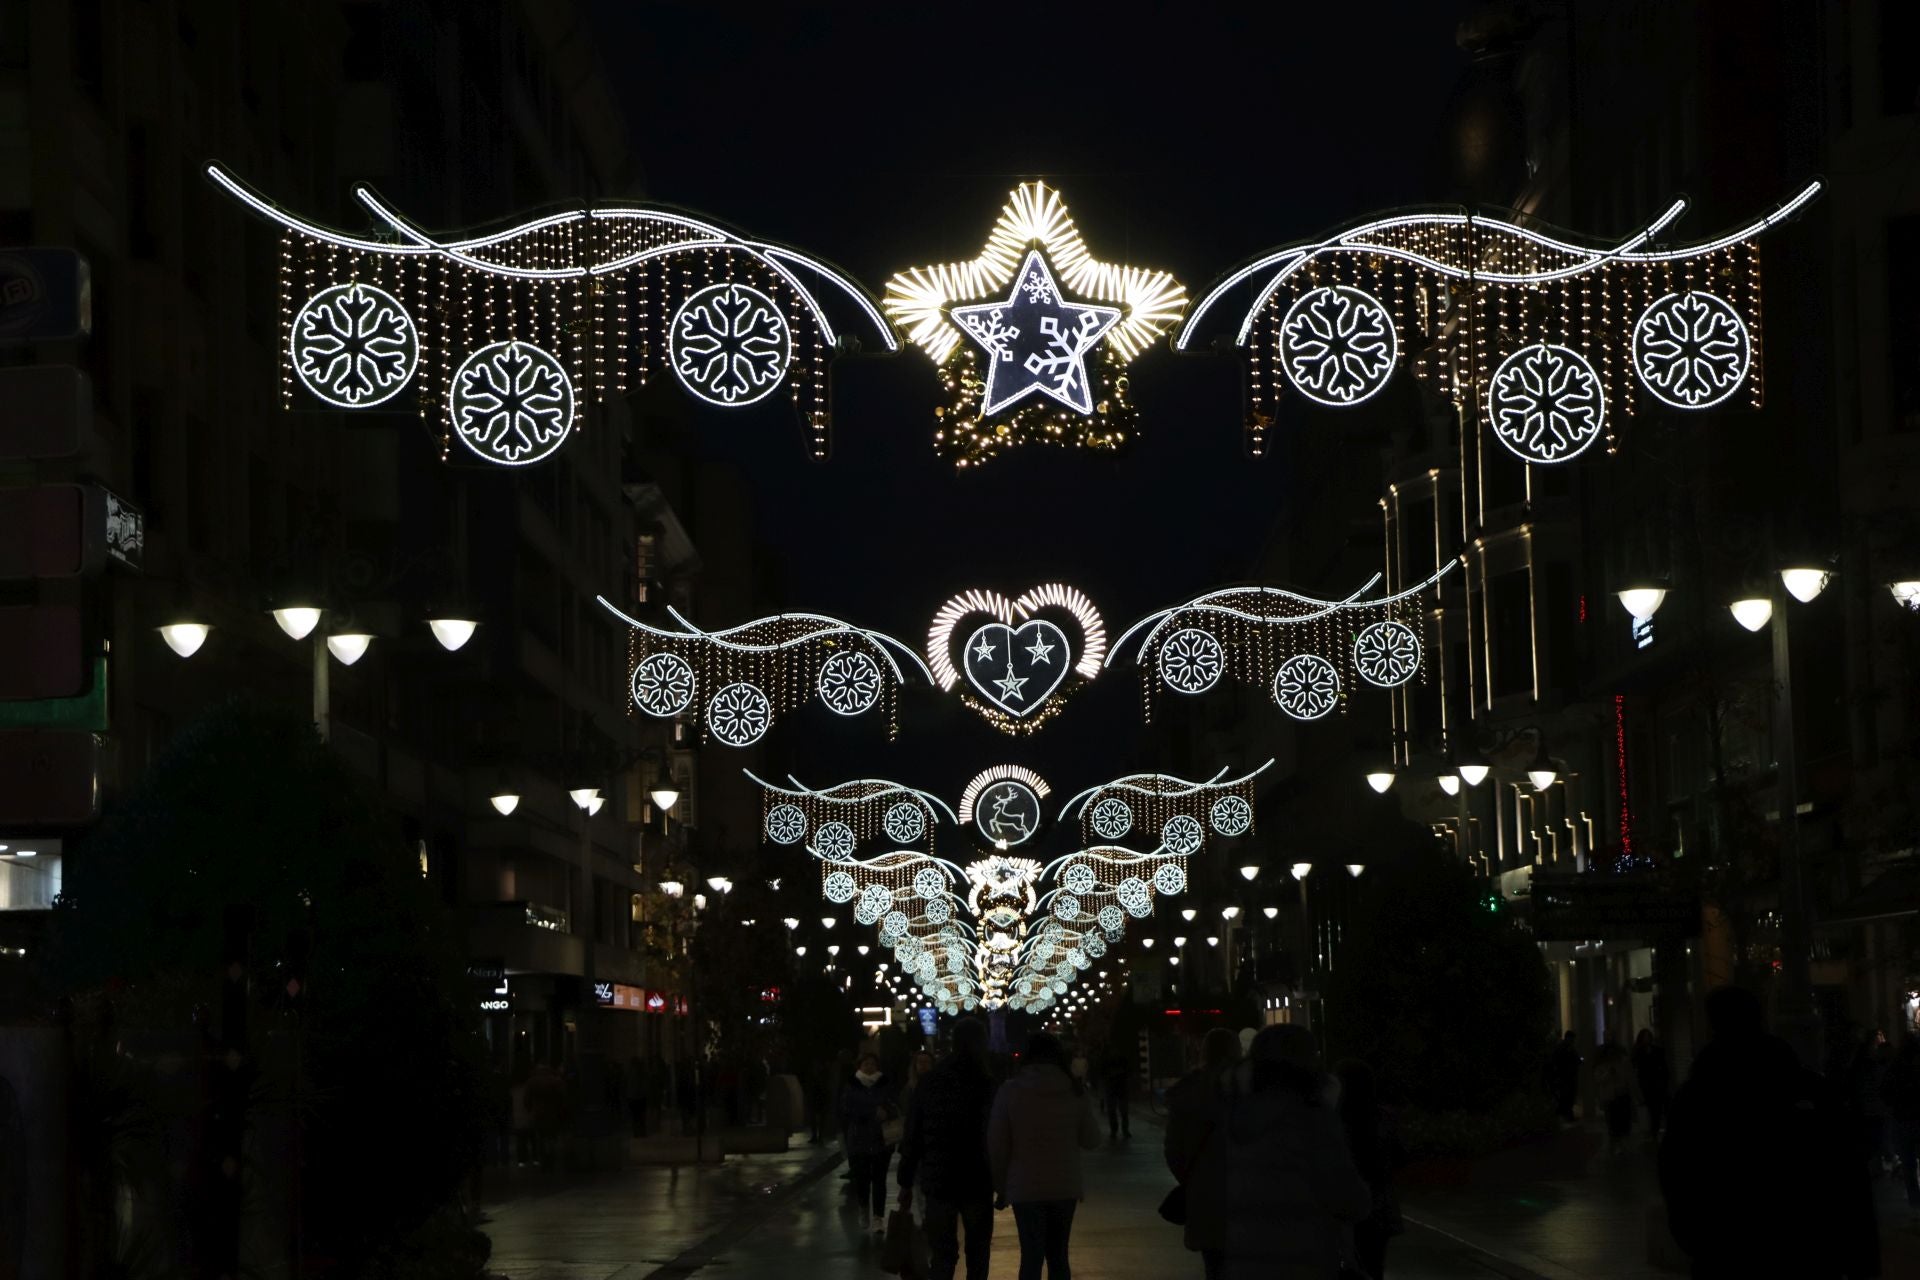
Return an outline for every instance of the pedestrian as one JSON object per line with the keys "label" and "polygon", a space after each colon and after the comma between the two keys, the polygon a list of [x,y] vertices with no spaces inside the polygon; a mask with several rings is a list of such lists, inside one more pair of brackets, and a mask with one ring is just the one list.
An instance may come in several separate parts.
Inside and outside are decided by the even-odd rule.
{"label": "pedestrian", "polygon": [[1908,1033],[1883,1075],[1880,1092],[1910,1215],[1920,1217],[1920,1036]]}
{"label": "pedestrian", "polygon": [[516,1052],[510,1091],[510,1104],[513,1139],[513,1162],[516,1167],[525,1167],[536,1160],[536,1141],[528,1092],[533,1070],[531,1059],[523,1048]]}
{"label": "pedestrian", "polygon": [[1695,1280],[1776,1276],[1807,1280],[1845,1280],[1879,1275],[1879,1242],[1867,1173],[1856,1158],[1842,1103],[1822,1079],[1802,1066],[1787,1043],[1765,1032],[1759,999],[1743,988],[1725,987],[1710,993],[1705,1002],[1711,1037],[1671,1102],[1658,1168],[1673,1238],[1690,1259]]}
{"label": "pedestrian", "polygon": [[878,1056],[868,1052],[859,1059],[854,1074],[841,1091],[838,1107],[843,1147],[851,1176],[848,1184],[852,1201],[861,1211],[870,1213],[872,1228],[885,1231],[886,1179],[894,1148],[888,1132],[889,1124],[899,1121],[898,1090],[883,1072]]}
{"label": "pedestrian", "polygon": [[1019,1280],[1040,1280],[1044,1263],[1047,1280],[1070,1280],[1069,1241],[1075,1211],[1085,1192],[1079,1151],[1099,1146],[1099,1123],[1089,1095],[1071,1076],[1065,1049],[1056,1037],[1043,1032],[1030,1036],[1019,1072],[1003,1085],[993,1100],[988,1133],[988,1145],[998,1205],[1012,1205],[1020,1246]]}
{"label": "pedestrian", "polygon": [[534,1067],[526,1085],[526,1098],[534,1140],[535,1159],[543,1172],[550,1172],[556,1167],[560,1139],[567,1119],[568,1101],[566,1084],[560,1073],[549,1064],[541,1063]]}
{"label": "pedestrian", "polygon": [[919,1085],[934,1068],[935,1062],[933,1054],[922,1049],[909,1058],[906,1079],[900,1093],[899,1108],[903,1118],[910,1115],[912,1102]]}
{"label": "pedestrian", "polygon": [[1228,1219],[1223,1280],[1332,1280],[1353,1257],[1353,1226],[1373,1212],[1373,1192],[1355,1166],[1333,1107],[1313,1036],[1304,1025],[1280,1024],[1264,1028],[1251,1043],[1249,1059],[1234,1072],[1235,1089],[1224,1127]]}
{"label": "pedestrian", "polygon": [[966,1280],[986,1280],[993,1229],[993,1177],[987,1143],[988,1120],[995,1090],[986,1051],[988,1032],[985,1022],[965,1017],[952,1025],[950,1054],[915,1082],[907,1111],[898,1172],[900,1208],[910,1208],[916,1186],[925,1199],[923,1222],[930,1253],[930,1280],[953,1280],[960,1261],[960,1232],[965,1234]]}
{"label": "pedestrian", "polygon": [[1593,1072],[1595,1092],[1606,1126],[1609,1154],[1617,1154],[1624,1149],[1631,1129],[1634,1112],[1633,1093],[1634,1083],[1630,1060],[1615,1040],[1608,1036],[1595,1056]]}
{"label": "pedestrian", "polygon": [[1404,1232],[1405,1225],[1392,1184],[1393,1174],[1405,1160],[1391,1112],[1383,1104],[1374,1070],[1364,1062],[1348,1059],[1335,1068],[1340,1087],[1338,1112],[1354,1165],[1371,1190],[1372,1210],[1353,1227],[1355,1258],[1361,1272],[1371,1280],[1384,1280],[1386,1246],[1392,1237]]}
{"label": "pedestrian", "polygon": [[1632,1068],[1642,1102],[1646,1108],[1649,1139],[1657,1140],[1662,1132],[1671,1092],[1669,1067],[1664,1046],[1660,1045],[1651,1030],[1643,1028],[1637,1035],[1632,1053]]}
{"label": "pedestrian", "polygon": [[1101,1059],[1101,1079],[1110,1139],[1130,1139],[1130,1105],[1131,1071],[1129,1059],[1121,1047],[1109,1044]]}
{"label": "pedestrian", "polygon": [[1567,1030],[1550,1055],[1545,1071],[1546,1081],[1556,1112],[1563,1121],[1572,1122],[1574,1118],[1574,1105],[1578,1095],[1580,1070],[1582,1059],[1577,1046],[1575,1031]]}
{"label": "pedestrian", "polygon": [[1217,1140],[1225,1111],[1230,1073],[1240,1060],[1239,1034],[1224,1026],[1210,1029],[1201,1043],[1201,1064],[1169,1089],[1166,1098],[1167,1119],[1163,1145],[1164,1159],[1178,1186],[1185,1248],[1200,1252],[1205,1280],[1217,1280],[1222,1275],[1227,1224],[1224,1143]]}

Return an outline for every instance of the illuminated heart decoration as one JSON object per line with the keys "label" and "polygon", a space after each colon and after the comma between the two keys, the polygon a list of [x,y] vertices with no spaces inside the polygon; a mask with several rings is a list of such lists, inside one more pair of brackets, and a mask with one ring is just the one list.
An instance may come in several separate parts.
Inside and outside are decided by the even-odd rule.
{"label": "illuminated heart decoration", "polygon": [[951,691],[963,677],[989,719],[1004,729],[1043,710],[1073,675],[1092,680],[1102,668],[1107,646],[1103,621],[1089,599],[1079,590],[1057,583],[1033,588],[1012,601],[992,591],[968,591],[949,600],[936,614],[928,635],[928,660],[938,685]]}
{"label": "illuminated heart decoration", "polygon": [[1042,707],[1070,672],[1072,651],[1063,630],[1049,620],[1035,618],[1015,628],[996,621],[977,628],[968,639],[962,653],[964,677],[976,693],[1009,715],[1022,718]]}

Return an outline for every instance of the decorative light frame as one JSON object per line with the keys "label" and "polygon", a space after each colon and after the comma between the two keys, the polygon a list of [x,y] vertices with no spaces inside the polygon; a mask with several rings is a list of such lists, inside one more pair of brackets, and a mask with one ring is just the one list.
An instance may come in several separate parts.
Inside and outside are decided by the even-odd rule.
{"label": "decorative light frame", "polygon": [[[1001,731],[1015,735],[1032,732],[1048,722],[1080,684],[1095,679],[1107,663],[1108,645],[1104,621],[1086,593],[1062,583],[1048,583],[1029,589],[1013,600],[993,590],[971,589],[949,598],[936,612],[929,627],[926,654],[931,680],[946,692],[962,684],[963,674],[954,661],[954,639],[962,622],[976,618],[1017,631],[1049,611],[1070,617],[1080,632],[1074,651],[1071,672],[1079,681],[1062,680],[1045,698],[1012,715],[987,698],[962,689],[962,701]],[[969,640],[978,628],[968,628]]]}

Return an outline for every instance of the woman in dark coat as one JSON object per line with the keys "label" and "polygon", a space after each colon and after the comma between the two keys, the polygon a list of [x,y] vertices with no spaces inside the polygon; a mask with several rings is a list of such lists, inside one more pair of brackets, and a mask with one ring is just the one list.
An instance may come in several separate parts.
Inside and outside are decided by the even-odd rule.
{"label": "woman in dark coat", "polygon": [[884,1230],[886,1203],[886,1177],[895,1146],[889,1140],[889,1125],[900,1118],[897,1087],[882,1071],[879,1057],[870,1053],[862,1056],[851,1079],[842,1087],[838,1109],[843,1145],[850,1171],[850,1192],[856,1205],[872,1214],[874,1228]]}

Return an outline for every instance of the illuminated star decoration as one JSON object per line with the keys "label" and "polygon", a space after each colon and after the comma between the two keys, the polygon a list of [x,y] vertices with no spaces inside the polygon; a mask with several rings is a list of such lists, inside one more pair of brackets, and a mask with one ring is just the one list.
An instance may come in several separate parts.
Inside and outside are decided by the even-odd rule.
{"label": "illuminated star decoration", "polygon": [[990,357],[982,412],[989,417],[1035,392],[1043,393],[1082,414],[1092,413],[1091,393],[1086,376],[1085,355],[1120,320],[1119,308],[1065,302],[1039,250],[1028,254],[1007,300],[950,309],[952,318]]}
{"label": "illuminated star decoration", "polygon": [[999,688],[1003,699],[1010,701],[1021,699],[1023,686],[1027,681],[1027,677],[1016,677],[1010,668],[1003,676],[993,683]]}
{"label": "illuminated star decoration", "polygon": [[1186,304],[1185,289],[1167,272],[1096,261],[1089,251],[1058,193],[1035,181],[1013,190],[979,257],[967,262],[908,269],[889,280],[882,306],[889,318],[938,364],[949,398],[935,431],[935,450],[964,468],[1022,444],[1116,448],[1126,441],[1134,420],[1125,374],[1128,363],[1180,320]]}

